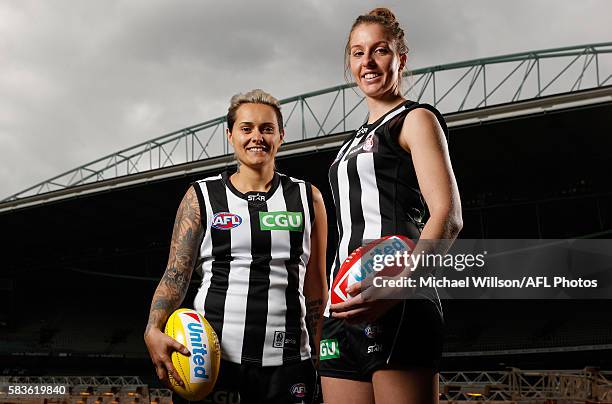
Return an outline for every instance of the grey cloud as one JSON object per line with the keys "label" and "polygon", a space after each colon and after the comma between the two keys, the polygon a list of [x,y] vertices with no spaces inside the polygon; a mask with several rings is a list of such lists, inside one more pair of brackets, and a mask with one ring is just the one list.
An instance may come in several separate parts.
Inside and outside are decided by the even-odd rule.
{"label": "grey cloud", "polygon": [[[62,0],[50,2],[30,0],[0,1],[0,191],[5,196],[94,159],[176,129],[222,115],[232,94],[260,86],[280,98],[343,83],[342,53],[348,30],[355,17],[377,5],[368,1],[281,1],[235,2],[143,0],[90,1]],[[394,1],[387,3],[405,27],[411,52],[410,66],[414,68],[473,58],[580,43],[612,40],[612,32],[606,18],[612,12],[612,3],[604,1],[586,1],[579,4],[524,0],[511,2],[467,1],[438,1],[423,2]]]}

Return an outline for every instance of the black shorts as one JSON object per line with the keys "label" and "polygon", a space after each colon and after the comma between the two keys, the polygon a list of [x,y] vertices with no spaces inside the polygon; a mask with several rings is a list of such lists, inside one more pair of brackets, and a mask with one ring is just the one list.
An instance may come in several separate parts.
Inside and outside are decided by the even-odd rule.
{"label": "black shorts", "polygon": [[[317,375],[311,360],[306,360],[293,364],[264,367],[246,364],[238,364],[222,360],[219,375],[214,390],[201,403],[311,403],[317,387]],[[190,403],[173,392],[173,403]]]}
{"label": "black shorts", "polygon": [[328,317],[324,318],[319,371],[320,376],[365,381],[371,381],[373,371],[384,369],[400,369],[429,368],[439,372],[444,332],[444,324],[441,311],[435,303],[426,299],[412,299],[402,301],[372,324],[349,324],[344,321]]}

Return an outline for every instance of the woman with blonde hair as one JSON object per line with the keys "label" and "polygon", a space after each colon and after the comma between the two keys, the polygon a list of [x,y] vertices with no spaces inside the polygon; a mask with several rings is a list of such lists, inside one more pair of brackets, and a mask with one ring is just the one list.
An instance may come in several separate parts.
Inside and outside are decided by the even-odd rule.
{"label": "woman with blonde hair", "polygon": [[[406,100],[401,91],[402,73],[406,65],[408,52],[403,30],[391,11],[385,8],[376,8],[369,13],[358,17],[351,28],[345,52],[346,67],[365,96],[369,113],[368,120],[347,139],[330,168],[329,177],[335,204],[339,233],[339,241],[330,280],[334,279],[342,262],[357,248],[365,242],[392,235],[400,235],[417,240],[453,240],[462,227],[460,198],[449,157],[447,143],[447,128],[441,114],[432,106]],[[442,307],[436,292],[418,299],[370,299],[365,297],[359,282],[348,289],[351,298],[345,302],[328,306],[325,315],[321,345],[320,368],[324,401],[330,403],[438,403],[438,379],[443,333]],[[417,252],[423,244],[419,241],[416,246]]]}
{"label": "woman with blonde hair", "polygon": [[316,378],[309,341],[311,336],[317,347],[320,337],[323,304],[326,300],[325,259],[327,220],[321,193],[308,182],[290,177],[275,171],[275,157],[284,137],[282,117],[278,101],[260,89],[233,96],[227,115],[227,136],[234,149],[239,170],[206,178],[191,184],[179,207],[173,233],[167,269],[153,297],[145,340],[158,375],[162,381],[167,381],[169,373],[176,381],[180,379],[169,358],[175,349],[186,354],[186,348],[167,336],[161,331],[169,315],[182,304],[195,266],[202,271],[202,282],[194,302],[194,308],[203,314],[219,337],[222,355],[220,374],[213,396],[219,393],[233,402],[239,395],[241,403],[287,403],[309,401],[315,390]]}

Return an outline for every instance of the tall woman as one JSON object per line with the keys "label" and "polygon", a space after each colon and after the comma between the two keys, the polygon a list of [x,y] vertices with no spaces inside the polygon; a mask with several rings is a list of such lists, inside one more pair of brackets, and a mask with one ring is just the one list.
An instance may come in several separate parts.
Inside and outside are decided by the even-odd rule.
{"label": "tall woman", "polygon": [[232,97],[227,116],[227,136],[234,149],[239,171],[232,173],[227,172],[195,182],[188,190],[179,207],[173,233],[167,269],[154,295],[145,340],[160,380],[166,381],[169,374],[180,381],[170,359],[172,351],[177,350],[187,354],[186,348],[160,332],[168,317],[183,301],[195,266],[202,270],[203,278],[193,306],[208,319],[220,340],[222,356],[221,368],[216,390],[233,399],[239,394],[241,402],[272,403],[300,402],[311,398],[315,388],[315,375],[309,343],[309,330],[317,347],[320,339],[322,307],[327,298],[327,288],[325,279],[326,217],[322,195],[310,183],[275,172],[275,157],[284,137],[282,117],[277,100],[260,89]]}
{"label": "tall woman", "polygon": [[[454,240],[462,226],[460,200],[447,148],[447,129],[441,114],[432,106],[406,100],[401,93],[402,73],[406,65],[408,50],[402,29],[392,12],[385,8],[378,8],[357,18],[350,31],[346,48],[346,67],[365,96],[369,112],[368,121],[352,134],[342,147],[331,167],[329,175],[335,202],[339,233],[339,242],[330,279],[334,277],[340,265],[352,251],[367,241],[394,234],[404,235],[414,239]],[[344,303],[332,305],[326,313],[321,344],[320,370],[325,403],[436,403],[438,399],[438,368],[441,355],[443,322],[442,310],[437,293],[425,294],[422,299],[404,300],[365,300],[358,285],[348,291],[353,297]],[[418,252],[423,245],[420,241],[415,248]]]}

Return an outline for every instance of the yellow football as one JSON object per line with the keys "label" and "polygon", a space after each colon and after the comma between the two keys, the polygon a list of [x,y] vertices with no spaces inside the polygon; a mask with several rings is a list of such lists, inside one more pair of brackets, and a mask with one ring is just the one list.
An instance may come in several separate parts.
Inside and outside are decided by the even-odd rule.
{"label": "yellow football", "polygon": [[184,383],[184,387],[180,386],[170,375],[170,382],[174,391],[187,400],[194,401],[202,400],[213,390],[219,371],[221,355],[219,342],[216,334],[203,315],[192,309],[181,308],[172,313],[165,326],[165,334],[173,338],[186,347],[192,355],[187,356],[175,351],[172,355],[172,362]]}

